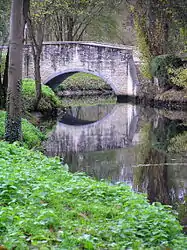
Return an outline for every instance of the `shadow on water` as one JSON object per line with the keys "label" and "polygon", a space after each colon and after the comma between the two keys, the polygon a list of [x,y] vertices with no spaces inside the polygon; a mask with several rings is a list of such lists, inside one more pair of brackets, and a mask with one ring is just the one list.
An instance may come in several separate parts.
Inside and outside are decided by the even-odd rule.
{"label": "shadow on water", "polygon": [[186,151],[187,139],[186,113],[182,115],[174,113],[165,115],[159,111],[148,108],[142,108],[128,104],[109,104],[84,107],[69,107],[64,111],[59,113],[58,121],[55,128],[49,135],[45,146],[47,155],[63,157],[63,161],[69,165],[70,171],[74,172],[79,171],[84,171],[89,175],[97,179],[105,179],[111,182],[125,182],[137,191],[147,193],[150,202],[160,202],[164,204],[171,205],[179,212],[179,216],[183,225],[187,225],[187,208],[186,204],[187,196],[187,155]]}

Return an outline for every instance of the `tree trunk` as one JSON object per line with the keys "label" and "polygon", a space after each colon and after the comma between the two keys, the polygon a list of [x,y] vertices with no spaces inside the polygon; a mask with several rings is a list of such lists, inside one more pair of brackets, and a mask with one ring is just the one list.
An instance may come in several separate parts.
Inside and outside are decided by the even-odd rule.
{"label": "tree trunk", "polygon": [[[26,20],[27,20],[29,39],[30,37],[32,47],[32,51],[34,62],[34,71],[35,77],[36,95],[36,100],[34,106],[37,111],[38,105],[42,95],[41,92],[42,88],[41,87],[41,83],[40,64],[40,59],[42,51],[42,46],[44,35],[44,29],[42,29],[43,26],[46,21],[46,19],[44,18],[42,23],[38,23],[37,27],[34,27],[34,26],[31,19],[29,15],[27,15]],[[34,29],[36,29],[36,34],[34,33]]]}
{"label": "tree trunk", "polygon": [[73,36],[74,22],[72,17],[68,17],[67,20],[67,41],[73,41]]}
{"label": "tree trunk", "polygon": [[2,63],[2,51],[0,48],[0,108],[3,108],[3,100],[4,102],[3,97],[3,92],[2,77],[2,65],[1,67]]}
{"label": "tree trunk", "polygon": [[[1,108],[5,108],[6,106],[6,97],[7,93],[8,81],[8,73],[9,57],[9,47],[8,49],[5,62],[5,66],[3,74],[3,80],[2,77],[2,67],[0,70],[0,106]],[[2,57],[2,53],[0,56],[1,57]],[[1,62],[0,64],[1,66]],[[2,61],[2,58],[1,59]]]}
{"label": "tree trunk", "polygon": [[24,0],[12,0],[11,10],[10,27],[9,58],[8,78],[7,101],[7,113],[5,131],[5,139],[10,142],[18,141],[21,140],[21,88],[22,66],[22,60],[23,38],[23,24],[24,26],[23,17],[23,4]]}
{"label": "tree trunk", "polygon": [[36,97],[35,108],[37,111],[38,106],[42,96],[41,93],[42,89],[41,88],[41,81],[40,66],[40,53],[34,56],[35,74],[35,79],[36,93]]}
{"label": "tree trunk", "polygon": [[8,49],[6,56],[5,65],[3,77],[3,84],[2,82],[3,86],[3,97],[4,101],[3,105],[5,106],[3,106],[5,109],[6,103],[7,92],[8,84],[8,76],[9,60],[9,46]]}

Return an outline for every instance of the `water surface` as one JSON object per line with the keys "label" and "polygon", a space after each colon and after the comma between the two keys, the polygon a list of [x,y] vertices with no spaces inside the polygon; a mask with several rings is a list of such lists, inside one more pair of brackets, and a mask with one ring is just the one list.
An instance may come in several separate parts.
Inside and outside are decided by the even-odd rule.
{"label": "water surface", "polygon": [[[165,204],[172,205],[179,210],[182,223],[187,225],[187,209],[185,201],[187,196],[187,153],[184,149],[187,142],[184,134],[187,129],[187,114],[179,111],[173,112],[140,107],[129,104],[103,104],[101,105],[68,107],[59,113],[56,125],[53,130],[49,135],[47,142],[45,146],[47,155],[52,156],[59,156],[63,158],[63,162],[68,164],[70,171],[74,172],[83,171],[89,175],[97,179],[104,179],[114,183],[119,182],[124,182],[131,186],[135,191],[147,193],[150,202],[159,201]],[[178,139],[180,136],[180,144]]]}

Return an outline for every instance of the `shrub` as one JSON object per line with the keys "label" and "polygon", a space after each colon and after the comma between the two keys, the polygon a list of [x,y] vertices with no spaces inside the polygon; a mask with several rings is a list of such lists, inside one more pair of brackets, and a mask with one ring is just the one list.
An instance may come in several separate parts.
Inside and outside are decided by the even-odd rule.
{"label": "shrub", "polygon": [[63,81],[63,83],[59,85],[55,92],[66,90],[95,90],[111,89],[111,87],[107,84],[99,77],[94,75],[80,72],[81,73],[77,73]]}
{"label": "shrub", "polygon": [[168,71],[170,78],[171,82],[175,85],[180,87],[187,88],[187,68],[179,67],[181,68],[175,69],[172,68],[168,69]]}
{"label": "shrub", "polygon": [[[45,112],[49,112],[57,108],[61,105],[61,101],[60,100],[55,94],[52,89],[45,85],[42,85],[42,97],[39,103],[38,111]],[[35,92],[35,84],[34,80],[30,79],[24,79],[23,82],[22,88],[23,94],[23,98],[24,108],[29,111],[33,111],[34,110]]]}
{"label": "shrub", "polygon": [[176,153],[186,152],[187,150],[187,133],[186,131],[184,132],[183,133],[176,136],[171,139],[169,143],[168,150],[169,152]]}
{"label": "shrub", "polygon": [[1,58],[0,71],[1,74],[3,75],[5,67],[6,58],[6,54],[4,53],[2,53]]}
{"label": "shrub", "polygon": [[[26,120],[27,119],[22,119],[22,124],[23,138],[23,142],[26,147],[31,148],[36,147],[40,145],[42,140],[46,139],[45,138],[44,134],[37,128]],[[5,118],[6,114],[4,111],[0,111],[0,139],[3,139],[5,132]]]}
{"label": "shrub", "polygon": [[135,193],[127,186],[123,184],[111,185],[104,182],[94,180],[81,173],[72,174],[66,171],[58,159],[48,158],[40,153],[33,152],[17,146],[8,144],[4,142],[0,142],[0,162],[1,166],[0,171],[0,202],[1,206],[0,215],[0,243],[9,249],[97,249],[109,249],[113,250],[124,249],[175,249],[179,250],[187,249],[187,240],[181,232],[181,227],[178,221],[168,208],[158,203],[153,204],[149,204],[144,195]]}
{"label": "shrub", "polygon": [[177,68],[181,66],[182,66],[183,63],[181,59],[180,58],[173,55],[169,55],[165,54],[167,55],[162,55],[156,56],[156,57],[152,59],[150,67],[151,67],[151,73],[153,77],[157,77],[158,78],[161,85],[159,86],[162,87],[169,85],[169,79],[168,68]]}

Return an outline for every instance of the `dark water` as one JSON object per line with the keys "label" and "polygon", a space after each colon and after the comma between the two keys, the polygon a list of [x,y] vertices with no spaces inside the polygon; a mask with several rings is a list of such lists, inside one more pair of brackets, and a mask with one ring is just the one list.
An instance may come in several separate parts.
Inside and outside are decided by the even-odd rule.
{"label": "dark water", "polygon": [[63,157],[63,162],[68,164],[70,171],[74,172],[79,171],[84,171],[89,175],[97,179],[105,179],[111,182],[124,182],[131,186],[135,191],[147,193],[148,198],[151,202],[160,201],[161,203],[171,205],[178,210],[182,224],[187,225],[187,208],[186,204],[187,198],[187,154],[186,150],[187,138],[187,114],[179,111],[173,112],[140,107],[129,104],[110,104],[104,105],[74,107],[70,107],[63,111],[59,112],[58,120],[56,126],[49,135],[46,145],[46,154],[50,156],[59,156]]}

